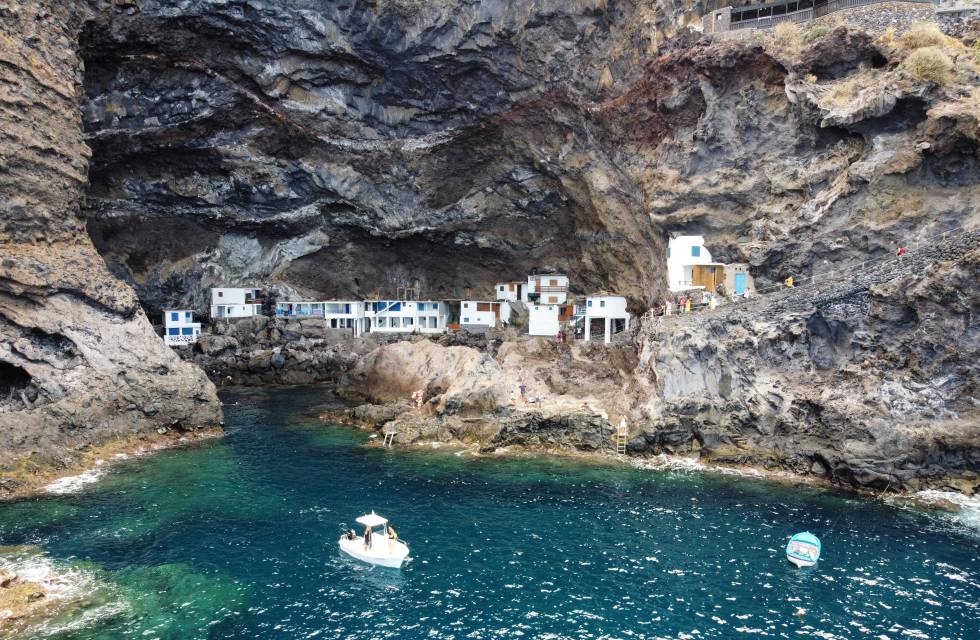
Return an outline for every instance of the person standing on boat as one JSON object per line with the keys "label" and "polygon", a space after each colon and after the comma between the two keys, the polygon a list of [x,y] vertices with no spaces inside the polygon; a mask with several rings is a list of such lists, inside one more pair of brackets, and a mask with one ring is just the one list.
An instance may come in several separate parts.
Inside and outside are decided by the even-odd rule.
{"label": "person standing on boat", "polygon": [[388,523],[387,527],[388,545],[389,553],[393,552],[394,544],[398,539],[397,533],[391,523]]}
{"label": "person standing on boat", "polygon": [[364,546],[365,550],[370,549],[372,545],[372,530],[370,526],[366,526],[364,536]]}

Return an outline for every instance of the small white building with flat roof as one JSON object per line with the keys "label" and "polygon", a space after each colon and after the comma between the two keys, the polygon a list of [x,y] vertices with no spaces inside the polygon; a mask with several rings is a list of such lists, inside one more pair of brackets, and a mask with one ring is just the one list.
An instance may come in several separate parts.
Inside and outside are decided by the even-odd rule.
{"label": "small white building with flat roof", "polygon": [[501,301],[521,301],[523,298],[523,292],[526,287],[526,283],[522,281],[496,282],[495,289],[496,300]]}
{"label": "small white building with flat roof", "polygon": [[386,333],[411,333],[416,332],[428,334],[445,333],[448,327],[449,307],[445,302],[426,300],[370,300],[362,302],[365,320],[365,330],[369,332]]}
{"label": "small white building with flat roof", "polygon": [[186,346],[196,343],[201,330],[201,323],[194,321],[194,311],[185,309],[168,309],[163,312],[164,326],[164,342],[169,346]]}
{"label": "small white building with flat roof", "polygon": [[527,305],[528,313],[528,334],[534,336],[540,336],[555,337],[559,330],[561,321],[562,305],[554,304],[544,304],[530,303]]}
{"label": "small white building with flat roof", "polygon": [[629,330],[631,316],[627,310],[627,301],[625,297],[605,294],[586,296],[585,315],[584,340],[589,341],[592,337],[593,323],[602,327],[605,344],[610,344],[613,335]]}
{"label": "small white building with flat roof", "polygon": [[282,301],[276,303],[276,313],[277,317],[300,318],[323,318],[326,329],[350,329],[355,337],[365,332],[366,328],[364,302],[357,300],[332,300],[328,301]]}
{"label": "small white building with flat roof", "polygon": [[562,274],[535,274],[529,276],[522,295],[522,301],[548,305],[552,304],[561,305],[567,303],[569,286],[569,278]]}
{"label": "small white building with flat roof", "polygon": [[211,288],[211,296],[210,315],[212,319],[231,318],[241,318],[262,315],[262,308],[261,289],[253,288]]}
{"label": "small white building with flat roof", "polygon": [[696,288],[694,270],[695,266],[713,265],[712,257],[704,242],[704,236],[678,236],[669,238],[667,252],[668,287],[670,291],[682,291]]}
{"label": "small white building with flat roof", "polygon": [[497,328],[510,322],[511,308],[508,302],[467,300],[461,300],[460,305],[460,311],[459,318],[460,328],[473,332],[484,332],[492,328]]}

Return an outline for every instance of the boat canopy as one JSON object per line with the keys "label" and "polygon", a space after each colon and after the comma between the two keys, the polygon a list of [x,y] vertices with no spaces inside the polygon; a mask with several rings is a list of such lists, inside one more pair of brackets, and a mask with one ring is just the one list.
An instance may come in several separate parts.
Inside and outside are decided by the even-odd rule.
{"label": "boat canopy", "polygon": [[376,527],[385,525],[388,521],[384,518],[376,514],[372,510],[371,514],[363,515],[355,520],[360,524],[369,527]]}

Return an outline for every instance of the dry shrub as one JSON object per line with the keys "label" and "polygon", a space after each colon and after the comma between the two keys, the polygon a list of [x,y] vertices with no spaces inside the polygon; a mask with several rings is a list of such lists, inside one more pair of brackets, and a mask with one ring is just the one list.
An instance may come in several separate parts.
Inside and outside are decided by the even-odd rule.
{"label": "dry shrub", "polygon": [[973,44],[970,49],[971,52],[976,63],[980,64],[980,38],[978,38]]}
{"label": "dry shrub", "polygon": [[878,37],[877,41],[879,44],[889,46],[893,44],[895,40],[896,34],[896,30],[894,26],[890,26]]}
{"label": "dry shrub", "polygon": [[901,66],[903,70],[916,80],[923,82],[932,82],[940,86],[944,86],[950,82],[954,66],[952,61],[939,46],[926,46],[915,50],[909,54]]}
{"label": "dry shrub", "polygon": [[777,43],[780,47],[789,52],[797,52],[802,48],[803,42],[803,33],[799,26],[792,22],[787,21],[780,23],[774,28],[773,32]]}
{"label": "dry shrub", "polygon": [[907,51],[912,51],[926,47],[943,47],[947,42],[948,38],[935,23],[917,23],[910,26],[898,39],[899,46]]}
{"label": "dry shrub", "polygon": [[857,78],[851,78],[834,86],[831,96],[832,102],[836,105],[844,104],[856,98],[859,92],[859,88],[861,81]]}
{"label": "dry shrub", "polygon": [[817,76],[815,74],[809,73],[804,76],[805,81],[811,84],[815,84],[818,80]]}

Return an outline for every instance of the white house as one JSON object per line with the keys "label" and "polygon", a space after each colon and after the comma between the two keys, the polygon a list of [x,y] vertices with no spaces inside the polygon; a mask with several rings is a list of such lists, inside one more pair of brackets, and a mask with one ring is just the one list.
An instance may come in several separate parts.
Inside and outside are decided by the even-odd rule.
{"label": "white house", "polygon": [[200,322],[194,322],[193,311],[182,309],[164,310],[164,341],[169,346],[182,346],[196,343],[201,327]]}
{"label": "white house", "polygon": [[366,310],[364,301],[349,300],[351,301],[328,301],[323,303],[323,314],[326,327],[330,329],[351,329],[355,337],[359,336],[367,330]]}
{"label": "white house", "polygon": [[417,331],[421,333],[444,333],[447,329],[449,317],[449,308],[446,303],[437,301],[374,300],[363,302],[365,321],[365,330],[370,332],[391,333],[411,333]]}
{"label": "white house", "polygon": [[555,337],[559,330],[562,306],[555,304],[540,304],[530,303],[528,306],[528,334],[534,336],[540,336]]}
{"label": "white house", "polygon": [[625,297],[612,295],[601,294],[586,297],[585,316],[584,340],[590,341],[593,322],[601,322],[604,328],[604,343],[609,344],[614,334],[628,330],[631,317],[627,310],[627,301]]}
{"label": "white house", "polygon": [[502,324],[507,324],[510,320],[511,308],[508,302],[496,302],[469,300],[463,300],[460,304],[460,327],[472,332],[484,332],[491,328],[495,328]]}
{"label": "white house", "polygon": [[262,309],[261,290],[252,288],[211,288],[211,299],[210,314],[212,319],[225,318],[241,318],[262,315]]}
{"label": "white house", "polygon": [[569,278],[561,274],[535,274],[528,276],[527,283],[522,294],[522,301],[527,302],[533,302],[541,304],[565,304],[568,298]]}
{"label": "white house", "polygon": [[694,269],[695,265],[714,265],[711,255],[704,243],[704,236],[679,236],[669,238],[667,252],[668,286],[671,291],[681,291],[696,288]]}
{"label": "white house", "polygon": [[281,301],[276,303],[276,315],[280,317],[303,318],[323,318],[327,329],[351,329],[354,336],[358,336],[365,332],[366,328],[364,302],[356,300],[333,300],[329,301]]}
{"label": "white house", "polygon": [[510,281],[508,282],[500,282],[495,285],[496,300],[501,301],[519,301],[523,300],[523,292],[526,287],[526,283],[522,281]]}

